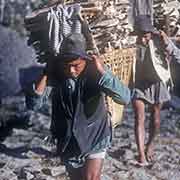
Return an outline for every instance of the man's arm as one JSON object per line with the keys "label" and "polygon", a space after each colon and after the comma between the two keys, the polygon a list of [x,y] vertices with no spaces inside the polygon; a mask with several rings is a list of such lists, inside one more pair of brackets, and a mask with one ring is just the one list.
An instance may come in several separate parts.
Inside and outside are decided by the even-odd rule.
{"label": "man's arm", "polygon": [[26,105],[28,109],[35,110],[35,111],[39,110],[42,106],[46,102],[51,91],[51,88],[49,87],[47,87],[47,75],[42,75],[44,76],[41,76],[39,80],[35,83],[31,85],[33,86],[27,90],[26,93]]}
{"label": "man's arm", "polygon": [[173,58],[174,59],[179,63],[180,63],[180,49],[172,42],[173,41],[169,39],[169,42],[166,48],[169,53]]}
{"label": "man's arm", "polygon": [[44,92],[47,85],[47,75],[43,75],[40,79],[35,85],[35,90],[38,95],[42,95]]}
{"label": "man's arm", "polygon": [[163,31],[160,31],[160,35],[161,35],[163,40],[166,47],[166,49],[170,56],[171,55],[173,58],[174,60],[175,58],[177,62],[180,63],[180,50],[173,42]]}
{"label": "man's arm", "polygon": [[95,56],[93,56],[93,59],[97,69],[101,75],[101,77],[99,81],[99,85],[103,92],[107,95],[111,97],[116,102],[120,104],[124,104],[125,105],[129,103],[130,101],[130,92],[129,88],[122,83],[118,78],[119,77],[114,76],[110,70],[105,66],[103,64],[100,59]]}

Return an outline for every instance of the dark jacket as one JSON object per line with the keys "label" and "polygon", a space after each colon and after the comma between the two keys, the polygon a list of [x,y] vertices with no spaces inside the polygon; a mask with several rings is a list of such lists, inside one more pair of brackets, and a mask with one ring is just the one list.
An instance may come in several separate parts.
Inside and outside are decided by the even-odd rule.
{"label": "dark jacket", "polygon": [[170,68],[169,64],[171,59],[176,59],[176,62],[180,63],[180,51],[169,38],[168,40],[168,44],[166,45],[165,46],[159,36],[153,36],[153,40],[149,41],[148,46],[138,45],[136,55],[138,56],[136,57],[135,72],[132,74],[136,77],[134,77],[135,85],[137,82],[142,83],[142,81],[148,81],[152,83],[162,81],[165,85],[171,78]]}
{"label": "dark jacket", "polygon": [[[110,71],[107,71],[102,77],[91,68],[89,66],[82,75],[78,79],[76,83],[76,88],[75,93],[71,94],[68,83],[68,79],[63,79],[59,80],[57,85],[53,87],[51,92],[52,96],[52,114],[51,131],[54,136],[59,140],[60,144],[60,148],[62,152],[65,151],[68,144],[72,136],[74,136],[78,144],[81,153],[85,153],[90,151],[98,142],[102,140],[106,137],[111,135],[111,126],[110,122],[108,118],[108,114],[105,103],[104,99],[106,94],[110,96],[117,102],[123,104],[128,104],[130,100],[130,94],[129,89],[120,82],[117,77],[113,76]],[[29,96],[27,102],[29,108],[38,109],[43,102],[43,96],[39,96]],[[44,94],[50,94],[45,92]]]}

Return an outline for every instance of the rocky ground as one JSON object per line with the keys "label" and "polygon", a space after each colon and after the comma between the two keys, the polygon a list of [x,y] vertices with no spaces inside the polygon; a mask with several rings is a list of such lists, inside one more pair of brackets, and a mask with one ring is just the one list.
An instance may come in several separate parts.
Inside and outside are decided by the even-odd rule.
{"label": "rocky ground", "polygon": [[[22,98],[10,99],[5,100],[0,110],[1,128],[0,133],[1,137],[0,152],[0,180],[60,180],[67,179],[64,166],[61,165],[59,159],[53,156],[53,149],[45,145],[43,142],[44,137],[49,134],[48,130],[50,119],[48,115],[50,113],[45,108],[40,111],[45,113],[44,114],[40,113],[28,112],[24,110],[24,102]],[[162,111],[161,133],[156,142],[156,161],[148,167],[142,168],[136,166],[135,161],[137,154],[133,130],[134,123],[133,118],[133,112],[130,106],[125,109],[123,121],[121,125],[114,130],[114,135],[112,147],[109,149],[103,172],[103,176],[102,180],[179,180],[180,174],[180,114],[178,111],[166,109]],[[5,131],[5,127],[10,127],[7,129]],[[147,120],[149,115],[147,114]]]}
{"label": "rocky ground", "polygon": [[[52,149],[43,143],[43,139],[49,134],[48,130],[50,122],[49,111],[45,108],[41,110],[43,113],[36,113],[24,110],[24,102],[23,98],[16,97],[3,100],[0,110],[0,180],[61,180],[66,179],[65,167],[61,165],[59,160],[53,154],[53,149]],[[180,111],[166,109],[162,111],[161,133],[159,137],[156,141],[156,162],[145,168],[140,168],[135,165],[137,153],[133,129],[134,124],[131,106],[130,106],[125,109],[124,117],[121,125],[114,130],[114,135],[112,147],[109,149],[103,172],[103,176],[102,180],[179,180],[180,174]],[[0,23],[8,26],[11,23],[17,30],[20,29],[21,34],[25,34],[24,30],[22,30],[22,22],[24,15],[33,7],[34,8],[38,7],[33,4],[34,0],[28,2],[18,0],[18,6],[16,2],[11,0],[6,1],[1,0]],[[2,39],[7,36],[1,34],[2,53],[7,51],[3,48],[5,47],[11,50],[10,45],[4,45],[3,42],[7,42],[8,39]],[[16,44],[16,52],[22,51],[22,48]],[[23,50],[21,59],[26,58],[29,53],[25,54]],[[11,54],[8,50],[7,53],[6,59],[10,58]],[[13,20],[6,18],[7,16],[13,17]],[[146,126],[148,125],[148,113],[147,117]],[[9,44],[13,44],[11,38]],[[1,59],[5,60],[5,58],[0,58]]]}

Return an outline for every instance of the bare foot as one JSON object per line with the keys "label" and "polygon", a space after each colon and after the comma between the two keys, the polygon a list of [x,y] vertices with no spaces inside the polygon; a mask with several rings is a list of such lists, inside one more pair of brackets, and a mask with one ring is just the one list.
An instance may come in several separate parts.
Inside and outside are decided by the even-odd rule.
{"label": "bare foot", "polygon": [[146,159],[145,154],[143,155],[139,155],[138,160],[137,159],[138,163],[142,163],[143,164],[147,162]]}
{"label": "bare foot", "polygon": [[141,162],[137,162],[135,165],[138,167],[145,167],[149,166],[149,163],[146,161],[142,163]]}
{"label": "bare foot", "polygon": [[152,144],[148,145],[147,144],[146,154],[146,158],[148,162],[153,162],[154,160],[154,148]]}
{"label": "bare foot", "polygon": [[133,165],[137,167],[145,167],[149,166],[149,165],[144,154],[144,157],[143,155],[139,155],[139,156],[136,162],[132,162]]}

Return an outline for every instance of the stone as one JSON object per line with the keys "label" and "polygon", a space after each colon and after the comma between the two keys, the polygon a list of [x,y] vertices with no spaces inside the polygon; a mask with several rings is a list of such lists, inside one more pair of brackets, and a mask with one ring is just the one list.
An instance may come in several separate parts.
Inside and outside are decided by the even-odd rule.
{"label": "stone", "polygon": [[66,171],[65,172],[65,167],[63,166],[59,166],[57,167],[52,167],[51,169],[51,173],[53,177],[59,176],[65,173]]}

